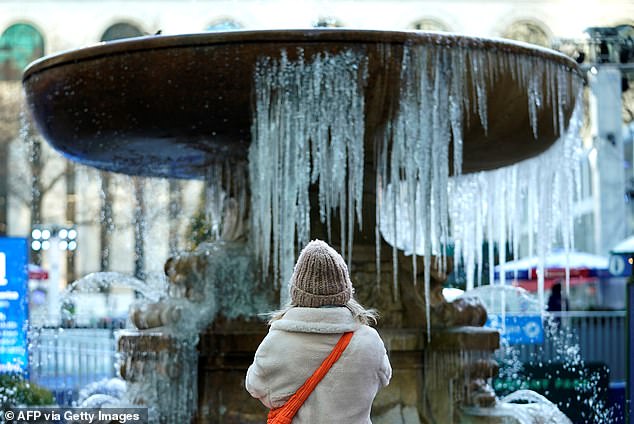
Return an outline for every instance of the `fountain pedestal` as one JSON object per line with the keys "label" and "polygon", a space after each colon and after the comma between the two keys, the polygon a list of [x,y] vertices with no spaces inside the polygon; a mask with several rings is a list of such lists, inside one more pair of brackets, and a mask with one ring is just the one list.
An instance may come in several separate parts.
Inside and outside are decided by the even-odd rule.
{"label": "fountain pedestal", "polygon": [[267,411],[260,402],[250,396],[244,387],[244,381],[247,369],[252,362],[254,354],[259,344],[266,335],[267,329],[263,323],[254,323],[250,325],[244,325],[242,330],[210,327],[201,335],[199,345],[200,355],[199,360],[198,379],[199,403],[195,423],[199,424],[208,423],[228,423],[252,424],[265,422]]}
{"label": "fountain pedestal", "polygon": [[190,421],[195,412],[197,403],[197,350],[194,341],[169,334],[159,329],[150,331],[124,330],[118,334],[117,348],[119,353],[119,374],[127,383],[127,398],[132,403],[150,408],[149,416],[155,421],[161,424]]}

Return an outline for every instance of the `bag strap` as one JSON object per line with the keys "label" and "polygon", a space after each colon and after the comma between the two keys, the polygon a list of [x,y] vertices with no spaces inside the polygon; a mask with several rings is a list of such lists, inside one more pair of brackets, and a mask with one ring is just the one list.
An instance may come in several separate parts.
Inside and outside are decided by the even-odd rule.
{"label": "bag strap", "polygon": [[267,424],[290,424],[293,418],[300,408],[316,387],[320,381],[324,378],[332,366],[339,358],[348,345],[353,335],[353,332],[345,332],[341,337],[327,358],[322,363],[319,367],[304,383],[289,399],[283,406],[270,410],[267,420]]}

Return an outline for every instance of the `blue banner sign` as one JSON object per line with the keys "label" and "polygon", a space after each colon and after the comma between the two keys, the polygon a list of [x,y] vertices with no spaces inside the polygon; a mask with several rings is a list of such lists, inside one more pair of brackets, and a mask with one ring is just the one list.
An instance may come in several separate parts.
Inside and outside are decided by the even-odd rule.
{"label": "blue banner sign", "polygon": [[0,237],[0,373],[21,373],[26,372],[28,365],[27,336],[28,303],[27,299],[28,277],[28,257],[27,240],[23,238],[6,238]]}
{"label": "blue banner sign", "polygon": [[501,315],[489,314],[485,326],[496,329],[500,331],[500,337],[506,340],[510,345],[525,344],[541,344],[544,340],[544,330],[541,315],[522,315],[506,314],[503,318]]}

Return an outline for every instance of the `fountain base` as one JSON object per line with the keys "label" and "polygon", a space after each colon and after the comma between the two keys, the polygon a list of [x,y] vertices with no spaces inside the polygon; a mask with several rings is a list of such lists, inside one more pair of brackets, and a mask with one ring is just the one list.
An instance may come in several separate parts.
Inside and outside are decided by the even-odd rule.
{"label": "fountain base", "polygon": [[197,351],[195,341],[169,334],[159,329],[149,331],[125,330],[118,334],[119,374],[127,383],[126,393],[129,402],[136,405],[146,406],[150,409],[149,414],[153,421],[163,424],[190,421],[196,410],[197,398],[196,384],[197,378]]}
{"label": "fountain base", "polygon": [[[461,346],[462,350],[477,347],[474,352],[491,352],[498,347],[498,332],[490,330],[465,327],[434,333],[431,344],[427,342],[426,335],[417,329],[396,329],[384,328],[379,330],[390,356],[393,369],[393,376],[390,384],[379,393],[373,405],[372,421],[377,424],[415,424],[427,422],[428,417],[446,413],[457,409],[449,395],[439,390],[425,390],[426,383],[448,379],[440,374],[445,369],[429,367],[425,362],[429,352],[447,352],[451,348]],[[200,351],[199,368],[199,402],[196,423],[254,424],[263,422],[268,411],[256,400],[250,397],[244,388],[244,379],[257,347],[266,334],[266,327],[261,323],[243,323],[239,332],[235,327],[231,332],[227,327],[211,326],[201,337],[199,347]],[[464,385],[469,376],[457,371],[466,365],[456,363],[454,386]],[[425,406],[433,404],[433,412]]]}

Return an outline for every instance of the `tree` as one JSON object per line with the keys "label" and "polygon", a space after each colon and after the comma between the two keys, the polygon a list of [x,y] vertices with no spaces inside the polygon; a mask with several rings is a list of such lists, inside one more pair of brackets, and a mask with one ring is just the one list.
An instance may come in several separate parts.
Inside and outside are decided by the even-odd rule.
{"label": "tree", "polygon": [[133,216],[134,236],[134,248],[135,252],[134,263],[134,276],[139,279],[143,280],[145,277],[145,245],[146,223],[146,208],[144,196],[145,180],[141,177],[133,177],[135,205]]}
{"label": "tree", "polygon": [[169,247],[169,254],[172,255],[176,254],[179,250],[179,219],[182,209],[182,204],[183,198],[182,193],[182,189],[180,181],[171,178],[168,183],[169,199],[168,209],[169,217],[169,229],[168,233],[169,241],[168,239]]}
{"label": "tree", "polygon": [[100,194],[101,205],[100,206],[99,224],[100,244],[100,271],[104,272],[110,270],[110,255],[111,235],[114,230],[113,210],[112,209],[113,201],[111,175],[106,170],[99,173],[101,185]]}
{"label": "tree", "polygon": [[[42,207],[45,196],[59,182],[63,180],[66,174],[66,160],[54,153],[50,147],[43,142],[42,137],[38,134],[29,118],[25,116],[21,124],[20,137],[12,142],[24,143],[21,145],[24,161],[12,161],[9,165],[9,193],[23,204],[30,212],[30,229],[43,223]],[[41,261],[41,255],[37,252],[33,252],[32,261],[38,265]]]}
{"label": "tree", "polygon": [[[75,165],[71,162],[67,160],[65,173],[66,187],[66,222],[70,224],[76,224],[76,197],[75,182],[76,178],[75,174]],[[73,281],[76,279],[75,272],[75,251],[67,251],[66,259],[67,281]]]}
{"label": "tree", "polygon": [[0,81],[0,235],[6,235],[8,230],[8,214],[9,178],[9,143],[16,138],[19,130],[19,118],[21,86],[19,81]]}

